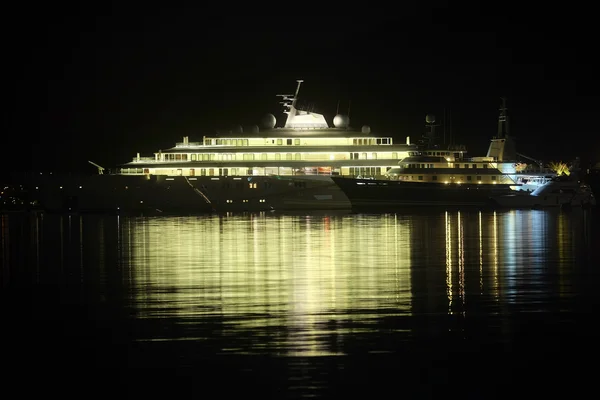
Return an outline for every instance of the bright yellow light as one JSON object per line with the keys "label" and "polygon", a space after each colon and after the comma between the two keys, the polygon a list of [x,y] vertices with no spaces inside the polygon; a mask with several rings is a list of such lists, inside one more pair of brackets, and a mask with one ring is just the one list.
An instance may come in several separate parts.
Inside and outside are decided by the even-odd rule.
{"label": "bright yellow light", "polygon": [[[412,232],[409,222],[392,218],[379,218],[383,223],[372,224],[371,219],[360,216],[321,219],[290,216],[279,217],[229,215],[204,218],[189,217],[129,219],[120,231],[123,250],[129,257],[128,270],[124,277],[134,292],[135,317],[140,320],[161,320],[167,315],[196,320],[219,317],[236,323],[223,324],[223,337],[232,337],[251,330],[291,326],[289,330],[277,330],[269,339],[269,347],[288,355],[317,356],[338,354],[344,350],[343,340],[353,333],[353,327],[343,327],[344,316],[352,312],[356,321],[366,327],[377,315],[378,310],[394,310],[394,314],[406,316],[412,312],[411,252]],[[258,339],[254,344],[237,348],[228,348],[222,351],[245,353],[263,350],[264,342]],[[330,331],[332,321],[340,343],[332,349],[321,338]],[[182,330],[182,340],[199,340],[198,331]],[[394,237],[393,241],[376,242],[379,237]],[[356,241],[370,244],[365,248],[356,248]],[[364,299],[361,293],[378,293]],[[160,336],[150,340],[163,340]]]}

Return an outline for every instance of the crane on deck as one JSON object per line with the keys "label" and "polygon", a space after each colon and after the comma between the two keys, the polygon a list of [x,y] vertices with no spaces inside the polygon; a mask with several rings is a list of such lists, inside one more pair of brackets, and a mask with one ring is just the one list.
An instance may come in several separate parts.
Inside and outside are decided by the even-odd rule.
{"label": "crane on deck", "polygon": [[105,168],[91,161],[87,161],[91,164],[98,168],[98,172],[99,174],[103,174]]}

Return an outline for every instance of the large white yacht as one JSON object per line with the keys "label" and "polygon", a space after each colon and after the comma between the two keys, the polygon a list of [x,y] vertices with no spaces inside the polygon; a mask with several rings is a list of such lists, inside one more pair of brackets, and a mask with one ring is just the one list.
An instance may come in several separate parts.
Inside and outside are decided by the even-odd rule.
{"label": "large white yacht", "polygon": [[460,146],[441,148],[428,148],[409,151],[409,155],[388,171],[380,179],[348,179],[344,176],[331,177],[334,181],[346,194],[355,210],[393,209],[408,206],[485,206],[494,205],[490,198],[520,191],[527,193],[543,185],[553,174],[522,168],[524,164],[520,159],[513,139],[508,130],[508,118],[506,105],[503,97],[498,124],[498,134],[492,138],[486,156],[466,157],[466,151]]}
{"label": "large white yacht", "polygon": [[139,153],[129,162],[119,166],[115,172],[106,175],[99,165],[99,175],[79,178],[58,177],[38,179],[32,186],[43,208],[61,210],[99,211],[108,210],[200,212],[209,211],[350,209],[351,205],[347,197],[332,181],[331,176],[380,177],[418,147],[407,137],[403,143],[395,144],[392,136],[372,134],[369,126],[362,126],[360,130],[352,130],[348,115],[339,114],[333,117],[333,128],[322,114],[300,109],[297,102],[302,80],[298,80],[295,95],[280,95],[287,117],[282,127],[277,127],[275,115],[269,113],[263,120],[262,128],[255,126],[248,132],[238,131],[202,136],[194,140],[186,136],[173,147],[155,152],[154,157],[142,157]]}

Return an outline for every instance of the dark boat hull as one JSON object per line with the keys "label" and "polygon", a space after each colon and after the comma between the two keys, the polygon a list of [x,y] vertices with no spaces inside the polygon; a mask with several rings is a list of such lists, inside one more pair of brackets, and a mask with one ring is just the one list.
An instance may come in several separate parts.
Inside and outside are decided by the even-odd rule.
{"label": "dark boat hull", "polygon": [[221,177],[201,176],[195,177],[139,175],[97,175],[83,176],[51,175],[37,175],[19,179],[20,184],[24,182],[24,196],[27,204],[34,204],[35,208],[52,212],[120,212],[199,213],[237,211],[308,210],[350,210],[350,203],[344,194],[333,182],[329,176],[265,176]]}
{"label": "dark boat hull", "polygon": [[333,180],[349,199],[353,210],[370,212],[389,211],[407,207],[492,207],[494,204],[491,197],[511,192],[510,185],[503,184],[493,185],[467,184],[425,183],[388,180],[355,179],[340,177],[332,177]]}

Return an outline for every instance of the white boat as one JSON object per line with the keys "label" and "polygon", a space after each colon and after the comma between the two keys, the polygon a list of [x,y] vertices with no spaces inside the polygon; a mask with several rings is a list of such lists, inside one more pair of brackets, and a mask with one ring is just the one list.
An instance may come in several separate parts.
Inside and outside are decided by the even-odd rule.
{"label": "white boat", "polygon": [[331,176],[351,176],[380,177],[417,147],[407,137],[405,143],[395,144],[392,136],[373,134],[367,124],[358,130],[351,129],[349,115],[337,114],[331,127],[323,115],[300,108],[297,101],[302,80],[298,80],[295,95],[280,95],[287,115],[284,126],[276,127],[276,117],[270,113],[265,116],[262,128],[254,125],[247,133],[241,128],[231,132],[202,135],[199,141],[190,140],[187,136],[173,147],[155,152],[151,158],[138,155],[108,175],[97,163],[100,174],[91,176],[33,176],[28,185],[30,195],[42,208],[60,211],[105,211],[113,210],[150,211],[155,210],[183,212],[340,209],[350,209],[350,202],[344,194],[332,181]]}
{"label": "white boat", "polygon": [[[542,162],[517,153],[514,139],[509,135],[507,108],[503,97],[498,124],[498,134],[491,139],[486,156],[478,157],[466,157],[466,152],[459,148],[450,149],[428,148],[409,152],[409,155],[388,171],[382,179],[348,179],[348,177],[331,177],[334,181],[346,194],[355,210],[370,210],[395,209],[407,206],[474,207],[494,207],[498,206],[521,207],[565,206],[594,205],[595,200],[588,187],[570,179],[558,178],[555,172],[543,168]],[[536,162],[533,166],[525,164],[520,158],[527,158]]]}
{"label": "white boat", "polygon": [[[525,175],[518,169],[524,165],[518,158],[514,141],[508,130],[508,119],[504,98],[498,122],[498,134],[491,139],[486,156],[468,157],[463,146],[452,146],[445,148],[435,148],[431,146],[409,152],[408,156],[400,161],[381,178],[373,180],[359,179],[348,179],[342,176],[332,178],[350,200],[354,210],[393,209],[408,206],[469,206],[482,207],[492,205],[490,198],[502,194],[509,194],[521,189],[523,183],[517,183],[520,178],[533,176],[531,170]],[[434,138],[433,123],[427,118],[429,137]],[[542,183],[533,179],[529,183],[531,190]]]}
{"label": "white boat", "polygon": [[596,205],[596,199],[589,186],[569,176],[559,176],[551,179],[530,193],[525,191],[518,191],[514,193],[492,197],[492,199],[499,207],[520,208],[535,208],[558,207],[588,207]]}

